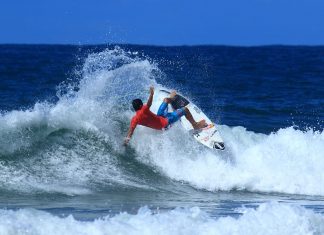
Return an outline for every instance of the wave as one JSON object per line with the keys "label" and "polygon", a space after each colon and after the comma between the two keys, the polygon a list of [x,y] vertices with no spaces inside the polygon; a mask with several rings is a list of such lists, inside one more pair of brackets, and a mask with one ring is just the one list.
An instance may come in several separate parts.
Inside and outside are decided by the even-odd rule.
{"label": "wave", "polygon": [[45,102],[36,104],[30,110],[17,110],[0,114],[0,168],[2,172],[0,179],[0,187],[4,190],[12,190],[20,192],[59,192],[69,194],[77,194],[90,193],[97,185],[108,186],[149,188],[142,180],[131,175],[127,175],[123,167],[119,167],[119,159],[125,151],[121,144],[125,129],[125,124],[130,114],[128,100],[134,95],[141,96],[142,90],[153,82],[150,77],[156,68],[146,60],[139,60],[132,54],[117,48],[113,50],[107,50],[101,53],[89,55],[80,73],[83,78],[75,84],[61,84],[58,93],[59,101],[54,104]]}
{"label": "wave", "polygon": [[163,79],[163,74],[155,63],[144,57],[132,52],[127,52],[119,48],[98,53],[90,54],[78,74],[81,78],[75,83],[66,82],[59,86],[58,95],[59,100],[55,103],[41,102],[35,104],[32,109],[11,111],[0,114],[0,189],[21,192],[43,192],[71,194],[90,194],[98,190],[111,190],[111,188],[140,188],[146,190],[161,190],[162,186],[152,182],[152,176],[168,185],[169,179],[186,183],[196,188],[211,191],[246,190],[256,192],[278,192],[292,194],[324,195],[324,188],[320,186],[324,180],[324,131],[302,131],[292,127],[281,129],[268,135],[248,131],[243,127],[218,126],[227,147],[226,152],[215,152],[205,148],[197,143],[177,124],[164,133],[140,127],[136,131],[129,148],[125,149],[122,144],[130,119],[133,114],[130,108],[130,100],[137,97],[146,99],[149,86],[163,87],[157,81]]}
{"label": "wave", "polygon": [[324,178],[324,174],[322,170],[324,166],[323,156],[324,146],[324,132],[317,132],[310,130],[305,132],[289,127],[268,135],[251,132],[242,127],[229,127],[224,125],[219,127],[228,151],[224,152],[213,152],[201,147],[192,140],[180,128],[172,130],[162,136],[155,136],[145,129],[135,137],[134,146],[143,162],[148,158],[168,176],[174,179],[187,182],[195,187],[211,191],[226,190],[246,190],[254,192],[277,192],[293,194],[324,195],[324,189],[319,186]]}
{"label": "wave", "polygon": [[238,233],[243,234],[324,234],[324,216],[313,212],[302,207],[281,204],[273,202],[262,204],[256,209],[249,209],[243,208],[239,210],[240,216],[237,218],[229,217],[213,218],[203,211],[196,207],[185,209],[178,208],[167,212],[158,212],[149,210],[147,207],[143,207],[134,215],[123,213],[113,216],[108,216],[91,221],[79,221],[70,216],[61,218],[42,211],[30,209],[21,209],[17,211],[7,210],[0,210],[0,233],[4,235],[9,234],[45,234],[47,235],[54,234],[148,234],[234,234]]}

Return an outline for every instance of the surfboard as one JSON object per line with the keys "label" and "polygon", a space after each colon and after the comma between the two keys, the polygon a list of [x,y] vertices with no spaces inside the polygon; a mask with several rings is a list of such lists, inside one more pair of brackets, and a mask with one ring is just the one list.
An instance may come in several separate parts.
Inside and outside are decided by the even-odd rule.
{"label": "surfboard", "polygon": [[[185,116],[181,117],[180,121],[183,128],[186,130],[200,143],[211,149],[224,150],[225,148],[224,142],[219,133],[217,129],[215,124],[207,117],[207,115],[202,112],[198,107],[183,96],[179,94],[177,94],[174,99],[169,106],[171,106],[171,110],[175,110],[183,107],[187,107],[196,121],[204,119],[208,125],[200,130],[195,130]],[[157,91],[156,90],[154,99],[158,102],[162,103],[164,98],[169,96],[170,91],[163,89],[161,89]]]}

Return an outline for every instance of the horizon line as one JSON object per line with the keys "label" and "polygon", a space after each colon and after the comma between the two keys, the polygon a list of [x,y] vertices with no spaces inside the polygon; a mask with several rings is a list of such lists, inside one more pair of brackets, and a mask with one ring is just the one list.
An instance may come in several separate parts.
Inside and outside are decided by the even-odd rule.
{"label": "horizon line", "polygon": [[168,45],[151,44],[131,43],[91,43],[87,44],[87,43],[83,44],[79,43],[0,43],[0,46],[4,46],[8,45],[17,46],[82,46],[114,46],[112,45],[119,46],[117,45],[126,46],[137,46],[158,47],[247,47],[245,48],[254,47],[323,47],[324,45],[324,44],[271,44],[249,45],[245,45],[223,44],[190,44]]}

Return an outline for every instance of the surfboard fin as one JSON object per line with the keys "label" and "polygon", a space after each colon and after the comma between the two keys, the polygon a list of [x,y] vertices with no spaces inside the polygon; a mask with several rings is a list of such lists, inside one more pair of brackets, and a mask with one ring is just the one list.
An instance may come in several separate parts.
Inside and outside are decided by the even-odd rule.
{"label": "surfboard fin", "polygon": [[215,149],[224,150],[225,148],[225,147],[224,143],[220,142],[214,142],[213,145],[214,150]]}

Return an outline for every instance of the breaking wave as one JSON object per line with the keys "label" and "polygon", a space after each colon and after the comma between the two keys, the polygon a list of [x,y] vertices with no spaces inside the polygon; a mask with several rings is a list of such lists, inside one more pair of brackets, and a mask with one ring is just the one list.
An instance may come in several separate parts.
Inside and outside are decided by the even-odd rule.
{"label": "breaking wave", "polygon": [[[144,57],[132,52],[127,52],[119,48],[90,54],[79,72],[81,78],[75,83],[63,83],[58,88],[58,99],[57,103],[40,102],[35,104],[32,109],[3,112],[0,117],[0,190],[4,191],[61,193],[66,194],[90,194],[95,191],[125,188],[142,188],[146,190],[163,190],[152,181],[152,175],[158,177],[166,184],[170,180],[180,181],[199,189],[214,191],[246,190],[256,192],[278,192],[292,194],[324,195],[324,188],[320,186],[324,180],[324,132],[311,130],[303,131],[293,127],[281,129],[268,135],[249,131],[242,127],[217,125],[227,147],[225,152],[215,152],[205,148],[197,143],[178,125],[174,125],[169,131],[161,132],[139,127],[136,131],[129,148],[124,148],[122,144],[130,119],[133,114],[130,108],[130,100],[138,97],[146,99],[148,94],[148,87],[153,84],[157,89],[163,86],[157,82],[163,75],[156,64]],[[54,218],[65,223],[74,223],[72,218],[60,219]],[[168,215],[149,215],[148,218],[163,218]],[[179,213],[187,219],[187,212],[174,211],[169,213]],[[35,212],[19,211],[21,212],[8,212],[16,215]],[[104,224],[116,219],[95,222]],[[221,219],[211,223],[221,223]]]}

